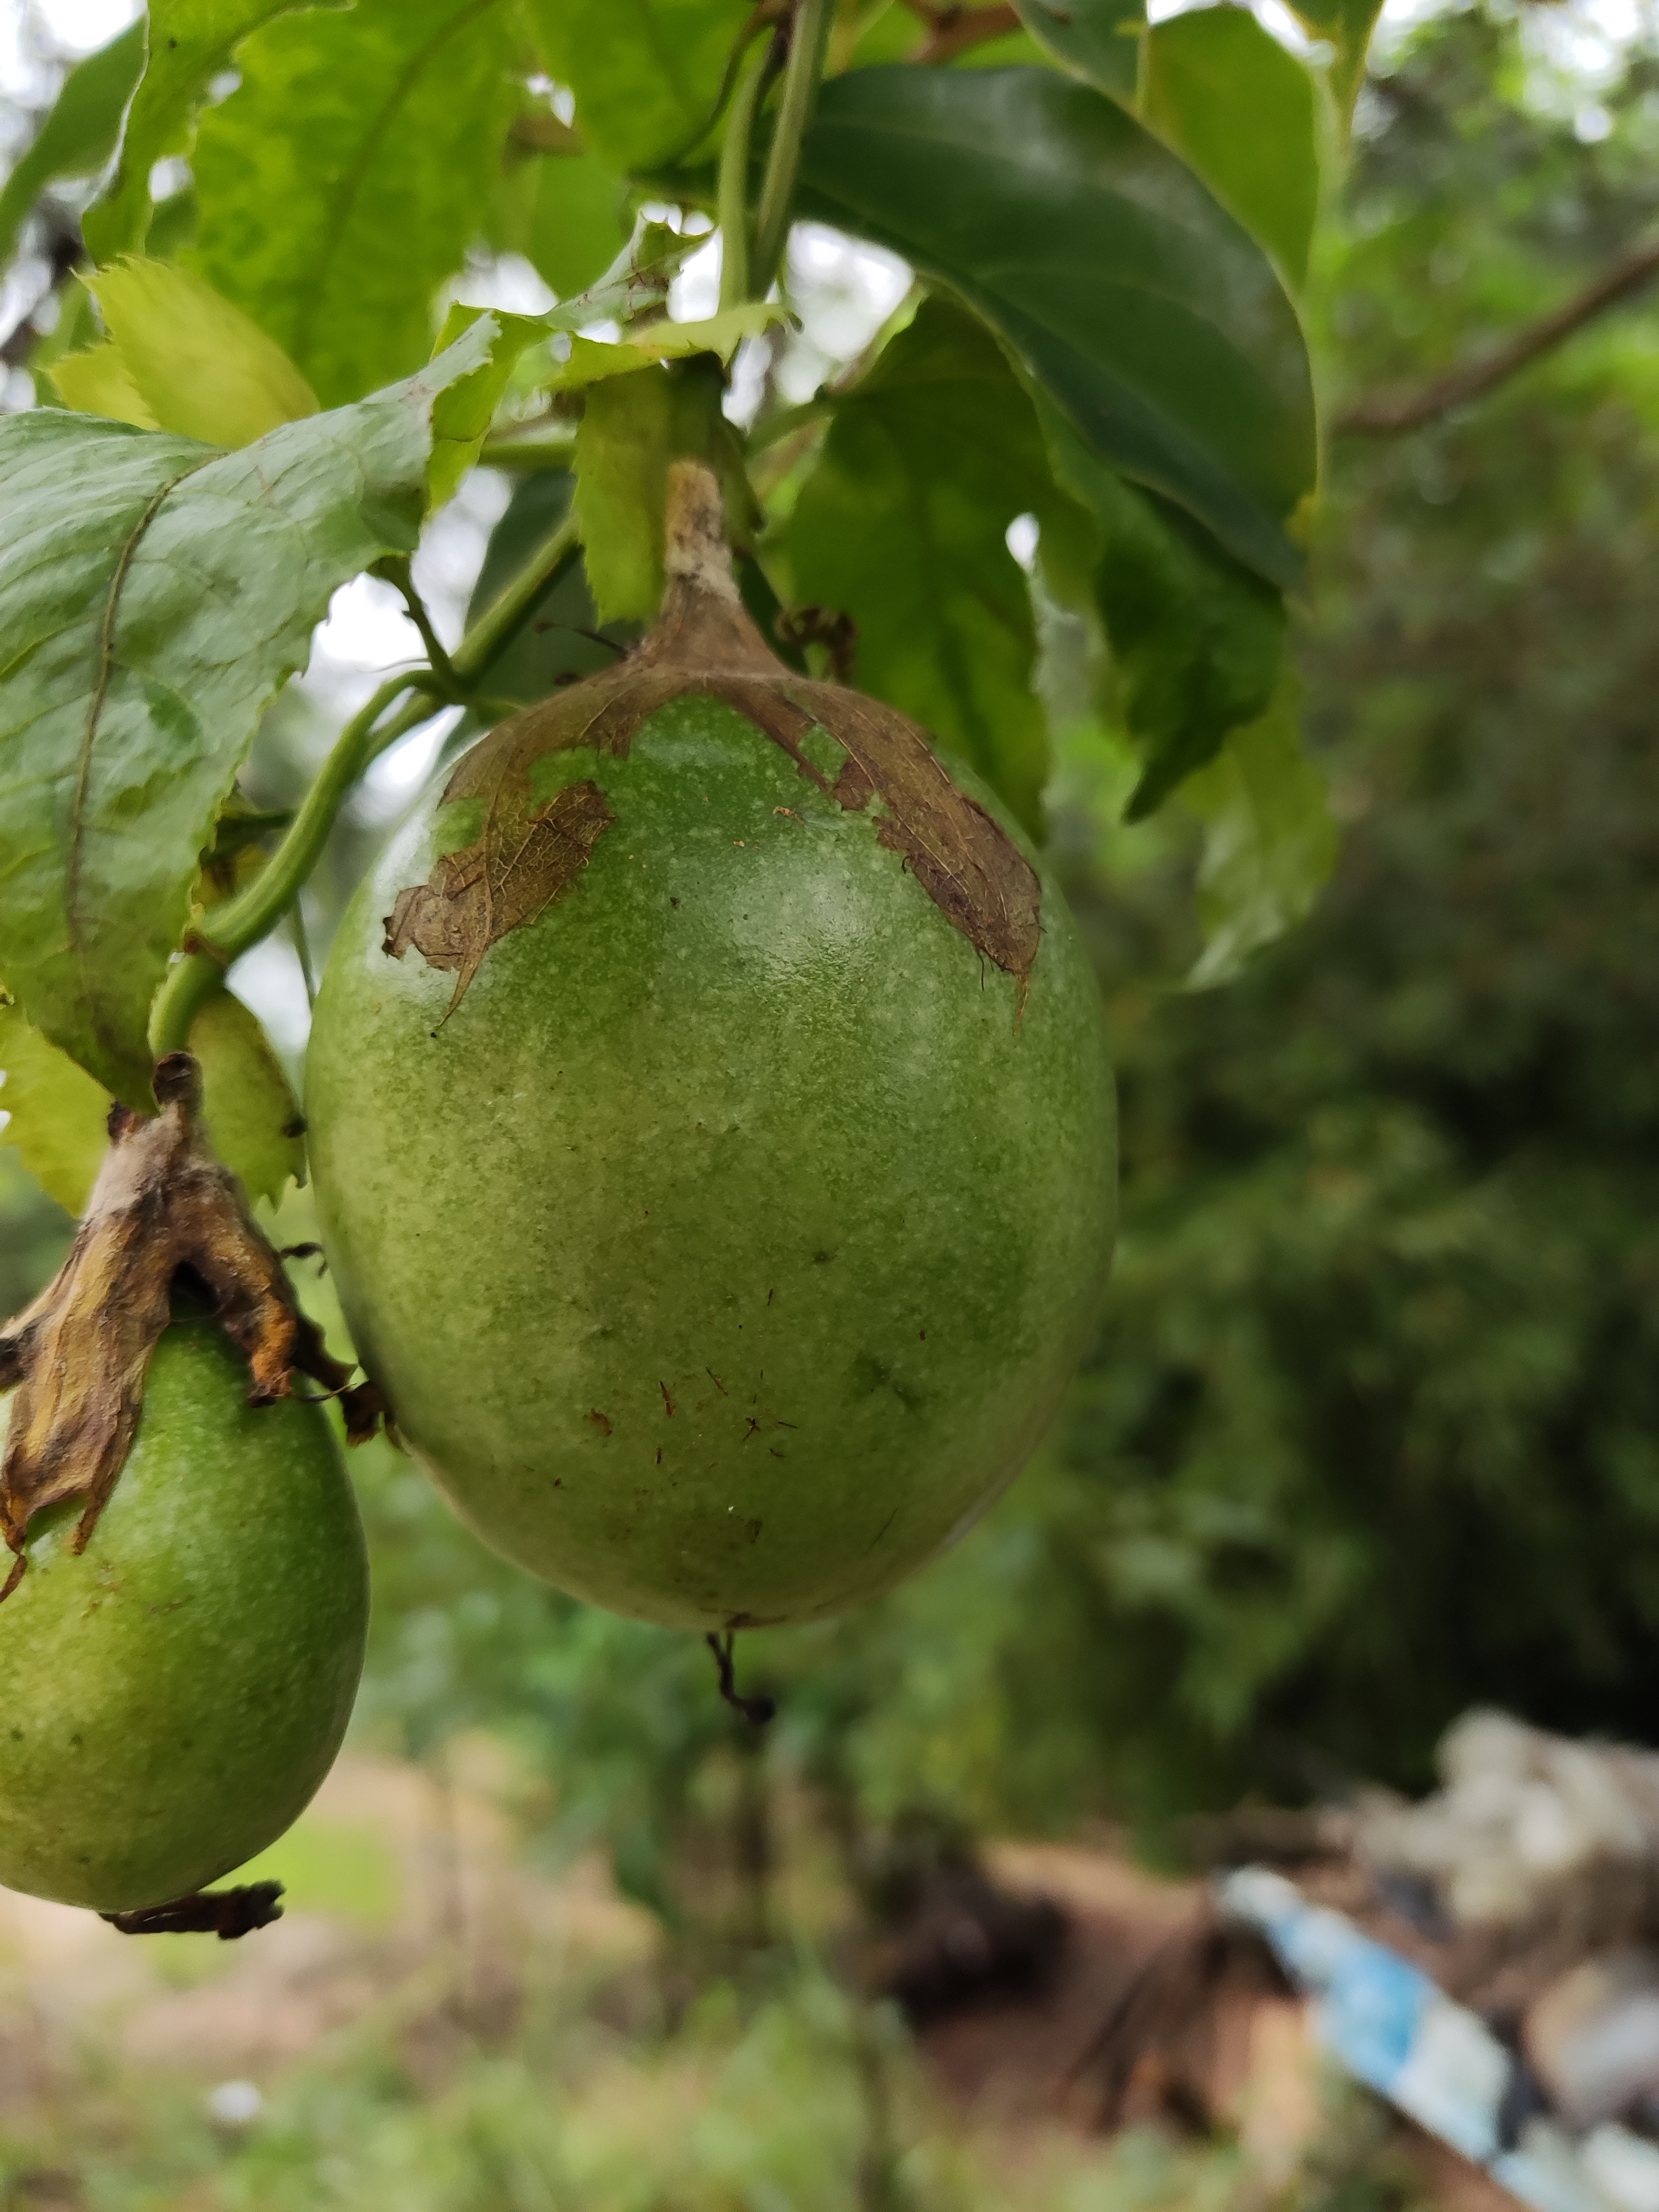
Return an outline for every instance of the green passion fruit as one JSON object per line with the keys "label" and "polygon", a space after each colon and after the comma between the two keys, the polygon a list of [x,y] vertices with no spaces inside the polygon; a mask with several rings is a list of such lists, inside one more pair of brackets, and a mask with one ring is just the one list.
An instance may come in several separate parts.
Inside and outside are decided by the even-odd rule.
{"label": "green passion fruit", "polygon": [[113,1914],[180,1899],[240,1865],[277,1838],[307,1805],[335,1757],[349,1718],[362,1662],[368,1595],[363,1537],[341,1456],[320,1407],[290,1397],[250,1406],[247,1363],[211,1320],[185,1319],[165,1329],[153,1350],[134,1442],[82,1553],[72,1550],[83,1501],[68,1498],[34,1514],[22,1547],[27,1566],[0,1610],[0,1882],[30,1893]]}
{"label": "green passion fruit", "polygon": [[1096,988],[1064,904],[985,789],[940,764],[914,724],[845,687],[806,679],[775,661],[736,599],[708,477],[682,469],[671,502],[668,596],[653,635],[626,663],[518,714],[481,743],[392,841],[340,928],[318,1000],[307,1074],[311,1154],[325,1247],[364,1366],[387,1394],[400,1433],[466,1521],[497,1550],[560,1588],[627,1614],[706,1631],[812,1619],[895,1583],[970,1522],[1015,1474],[1051,1417],[1089,1328],[1109,1257],[1115,1188],[1112,1093]]}

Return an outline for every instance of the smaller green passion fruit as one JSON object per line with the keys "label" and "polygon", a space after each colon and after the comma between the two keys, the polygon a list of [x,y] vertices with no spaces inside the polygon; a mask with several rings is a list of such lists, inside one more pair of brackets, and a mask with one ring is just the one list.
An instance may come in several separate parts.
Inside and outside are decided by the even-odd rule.
{"label": "smaller green passion fruit", "polygon": [[362,1670],[368,1588],[362,1532],[340,1453],[320,1407],[291,1396],[250,1405],[248,1364],[213,1320],[189,1318],[165,1328],[151,1355],[134,1441],[82,1552],[72,1548],[83,1501],[66,1497],[34,1514],[21,1547],[27,1567],[0,1607],[0,1882],[29,1893],[112,1914],[153,1906],[188,1894],[245,1863],[276,1839],[307,1805],[337,1753]]}

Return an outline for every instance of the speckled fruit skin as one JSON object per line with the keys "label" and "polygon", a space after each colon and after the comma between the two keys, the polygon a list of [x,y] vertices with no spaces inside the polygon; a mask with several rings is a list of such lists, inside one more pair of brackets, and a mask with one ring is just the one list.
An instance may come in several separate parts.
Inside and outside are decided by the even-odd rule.
{"label": "speckled fruit skin", "polygon": [[67,1550],[81,1509],[72,1501],[37,1515],[27,1541],[28,1571],[0,1609],[0,1884],[102,1912],[143,1908],[185,1896],[252,1858],[283,1832],[307,1804],[333,1761],[349,1716],[362,1662],[368,1590],[362,1532],[339,1452],[319,1407],[292,1401],[249,1407],[247,1368],[214,1324],[191,1320],[165,1331],[153,1356],[136,1442],[83,1555]]}
{"label": "speckled fruit skin", "polygon": [[878,836],[872,815],[843,811],[742,714],[707,697],[682,696],[641,726],[626,757],[568,750],[539,763],[537,796],[591,776],[616,816],[574,884],[536,921],[501,938],[447,1022],[453,976],[381,949],[395,894],[477,832],[477,807],[427,800],[392,841],[340,927],[317,1005],[307,1078],[311,1154],[325,1247],[363,1364],[389,1393],[400,1432],[466,1521],[494,1547],[554,1584],[627,1615],[702,1629],[808,1620],[890,1587],[966,1526],[1017,1473],[1053,1413],[1089,1329],[1109,1255],[1115,1184],[1113,1100],[1096,988],[1058,890],[1044,884],[1043,935],[1022,1012],[1015,979],[981,958]]}

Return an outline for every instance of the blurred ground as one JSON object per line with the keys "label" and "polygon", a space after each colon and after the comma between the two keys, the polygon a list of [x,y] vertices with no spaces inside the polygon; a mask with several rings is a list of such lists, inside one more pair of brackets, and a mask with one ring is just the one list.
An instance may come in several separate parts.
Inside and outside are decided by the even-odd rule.
{"label": "blurred ground", "polygon": [[[1058,1900],[1068,1917],[1067,1938],[1040,1990],[945,2012],[911,2042],[892,2008],[853,2002],[805,1952],[779,1945],[713,1978],[684,1972],[654,1919],[617,1897],[597,1862],[538,1872],[518,1854],[501,1755],[479,1742],[462,1744],[438,1772],[360,1753],[343,1758],[309,1814],[255,1869],[288,1884],[283,1922],[233,1946],[206,1936],[125,1939],[88,1914],[0,1892],[0,2205],[107,2212],[331,2205],[403,2212],[1124,2212],[1165,2203],[1206,2209],[1297,2195],[1331,2121],[1293,2002],[1245,1991],[1212,2008],[1190,2047],[1129,2082],[1105,2137],[1097,2043],[1126,1988],[1191,1917],[1198,1887],[1157,1881],[1103,1850],[1012,1845],[991,1854],[989,1871],[1007,1893]],[[1407,2166],[1367,2206],[1389,2206],[1419,2192]],[[1205,2103],[1222,2127],[1204,2138],[1183,2131]]]}

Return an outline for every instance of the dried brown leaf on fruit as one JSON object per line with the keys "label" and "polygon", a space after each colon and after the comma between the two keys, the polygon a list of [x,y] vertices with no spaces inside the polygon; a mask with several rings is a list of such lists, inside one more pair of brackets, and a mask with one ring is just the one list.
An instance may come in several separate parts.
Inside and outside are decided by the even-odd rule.
{"label": "dried brown leaf on fruit", "polygon": [[[459,1003],[490,945],[510,930],[534,920],[572,884],[613,817],[603,795],[591,781],[567,787],[538,807],[525,785],[515,786],[504,779],[494,791],[486,834],[472,845],[441,859],[428,884],[404,890],[386,921],[386,952],[396,958],[412,945],[434,969],[454,970],[457,979],[450,1012]],[[470,796],[451,784],[453,797]]]}
{"label": "dried brown leaf on fruit", "polygon": [[[440,858],[427,883],[404,890],[387,923],[386,951],[397,957],[412,945],[433,966],[457,972],[453,1013],[490,946],[572,888],[613,817],[596,782],[573,783],[544,804],[534,798],[533,765],[552,755],[579,749],[623,756],[647,717],[684,694],[714,697],[734,708],[792,757],[798,769],[848,812],[870,812],[880,842],[901,856],[939,910],[981,955],[1017,978],[1023,1000],[1041,939],[1041,886],[1035,870],[998,823],[954,781],[921,728],[896,710],[841,684],[799,676],[775,658],[744,608],[732,575],[716,479],[701,463],[678,461],[670,471],[665,601],[653,629],[627,659],[512,716],[464,757],[444,791],[445,802],[480,801],[483,826],[472,844]],[[829,734],[845,757],[833,778],[810,758],[805,742],[814,730]]]}
{"label": "dried brown leaf on fruit", "polygon": [[372,1385],[349,1386],[350,1371],[329,1356],[316,1326],[296,1310],[276,1254],[251,1218],[236,1181],[208,1149],[200,1125],[200,1073],[195,1060],[180,1052],[158,1063],[154,1081],[161,1111],[146,1118],[119,1104],[110,1112],[110,1146],[64,1267],[30,1307],[0,1330],[0,1389],[17,1389],[0,1462],[0,1535],[16,1558],[0,1597],[9,1593],[25,1570],[24,1540],[34,1513],[63,1499],[86,1501],[70,1548],[82,1550],[125,1464],[137,1425],[150,1355],[171,1318],[171,1299],[181,1273],[212,1298],[218,1322],[247,1358],[255,1404],[288,1395],[297,1373],[310,1376],[340,1400],[351,1442],[371,1434],[381,1407]]}

